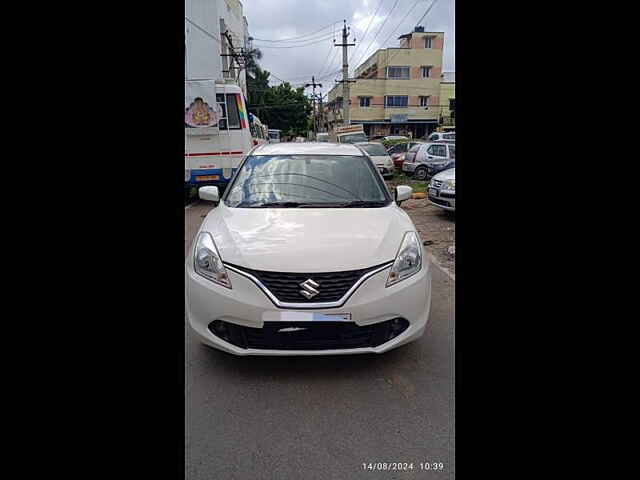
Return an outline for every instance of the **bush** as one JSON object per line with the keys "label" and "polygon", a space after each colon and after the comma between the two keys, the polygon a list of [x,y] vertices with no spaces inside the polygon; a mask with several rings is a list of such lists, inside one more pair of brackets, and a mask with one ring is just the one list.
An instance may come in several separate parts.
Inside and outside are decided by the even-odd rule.
{"label": "bush", "polygon": [[385,149],[389,149],[391,146],[402,143],[408,143],[411,141],[409,140],[399,139],[396,139],[392,140],[382,140],[382,143],[385,148]]}

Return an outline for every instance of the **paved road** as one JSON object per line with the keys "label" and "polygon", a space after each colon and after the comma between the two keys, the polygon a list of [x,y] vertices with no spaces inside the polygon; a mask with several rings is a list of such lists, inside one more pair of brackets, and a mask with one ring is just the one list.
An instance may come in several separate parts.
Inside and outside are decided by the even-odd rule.
{"label": "paved road", "polygon": [[[454,286],[452,281],[437,268],[433,268],[433,303],[430,323],[424,336],[418,341],[381,355],[294,358],[278,357],[236,357],[204,347],[185,328],[186,438],[186,479],[353,479],[390,478],[453,479],[454,472]],[[212,204],[200,204],[185,210],[185,254],[205,214],[211,209]],[[363,462],[414,462],[414,471],[376,472],[362,470]],[[435,473],[421,470],[419,462],[442,462],[445,470]]]}

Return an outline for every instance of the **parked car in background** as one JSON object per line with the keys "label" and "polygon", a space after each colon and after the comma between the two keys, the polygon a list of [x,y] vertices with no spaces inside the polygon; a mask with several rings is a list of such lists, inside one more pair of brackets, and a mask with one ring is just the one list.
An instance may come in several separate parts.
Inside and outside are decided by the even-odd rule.
{"label": "parked car in background", "polygon": [[429,320],[431,300],[431,264],[425,255],[420,235],[410,217],[398,205],[411,197],[412,187],[398,185],[391,194],[369,158],[356,145],[313,142],[258,145],[245,159],[221,199],[217,187],[204,187],[199,190],[200,199],[218,203],[206,216],[196,234],[185,264],[186,321],[201,342],[226,352],[238,355],[324,355],[382,353],[422,337]]}
{"label": "parked car in background", "polygon": [[326,132],[321,132],[316,134],[316,141],[319,142],[329,142],[329,134]]}
{"label": "parked car in background", "polygon": [[281,130],[277,129],[268,129],[269,142],[272,143],[279,143],[281,140]]}
{"label": "parked car in background", "polygon": [[395,171],[393,162],[382,144],[378,142],[361,142],[354,144],[356,145],[364,150],[370,157],[384,178],[391,178]]}
{"label": "parked car in background", "polygon": [[455,168],[451,168],[439,173],[432,178],[428,186],[427,192],[429,201],[439,207],[449,211],[455,211]]}
{"label": "parked car in background", "polygon": [[295,139],[295,143],[304,143],[306,140],[306,138],[304,137],[296,137]]}
{"label": "parked car in background", "polygon": [[389,136],[385,136],[380,140],[384,141],[403,140],[410,140],[408,137],[404,136],[391,135]]}
{"label": "parked car in background", "polygon": [[410,149],[417,145],[425,143],[420,141],[412,141],[408,142],[398,143],[391,146],[387,151],[391,158],[396,168],[402,169],[402,165],[404,161],[406,152]]}
{"label": "parked car in background", "polygon": [[425,139],[429,142],[455,142],[455,131],[451,132],[436,132],[432,133]]}
{"label": "parked car in background", "polygon": [[402,166],[402,171],[408,174],[413,174],[417,180],[424,180],[435,175],[444,170],[455,167],[455,144],[451,143],[425,143],[416,146],[409,150],[405,156],[405,160]]}

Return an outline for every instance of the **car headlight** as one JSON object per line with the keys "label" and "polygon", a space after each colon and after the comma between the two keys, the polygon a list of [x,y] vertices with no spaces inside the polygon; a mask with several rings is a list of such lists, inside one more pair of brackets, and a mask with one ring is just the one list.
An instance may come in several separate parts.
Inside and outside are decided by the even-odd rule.
{"label": "car headlight", "polygon": [[406,232],[404,236],[396,258],[392,266],[387,280],[386,287],[393,285],[411,276],[420,271],[422,264],[422,249],[416,232]]}
{"label": "car headlight", "polygon": [[455,180],[448,180],[443,182],[443,188],[446,189],[451,190],[455,190]]}
{"label": "car headlight", "polygon": [[196,273],[209,280],[230,289],[232,288],[231,283],[216,246],[211,235],[207,232],[201,232],[198,237],[195,248],[194,255],[194,269]]}

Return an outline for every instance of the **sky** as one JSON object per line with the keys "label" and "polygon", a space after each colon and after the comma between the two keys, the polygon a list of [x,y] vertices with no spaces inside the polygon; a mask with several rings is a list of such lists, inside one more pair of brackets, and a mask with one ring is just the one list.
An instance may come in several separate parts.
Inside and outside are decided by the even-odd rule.
{"label": "sky", "polygon": [[[342,48],[333,46],[334,31],[336,43],[341,43],[341,31],[344,19],[351,28],[350,43],[355,39],[356,46],[348,48],[350,76],[355,68],[378,49],[399,46],[398,36],[412,31],[434,0],[241,0],[249,28],[249,35],[254,38],[253,45],[262,51],[261,67],[271,72],[271,85],[279,84],[280,80],[288,81],[295,86],[311,82],[312,75],[323,85],[322,92],[327,93],[341,76],[342,58]],[[445,31],[443,71],[455,71],[455,0],[435,0],[435,4],[421,23],[427,31]],[[293,39],[286,42],[277,42],[284,39]],[[272,47],[296,47],[292,48],[276,48]]]}

